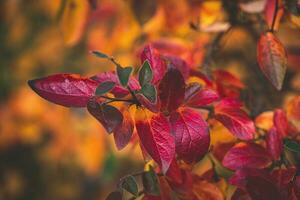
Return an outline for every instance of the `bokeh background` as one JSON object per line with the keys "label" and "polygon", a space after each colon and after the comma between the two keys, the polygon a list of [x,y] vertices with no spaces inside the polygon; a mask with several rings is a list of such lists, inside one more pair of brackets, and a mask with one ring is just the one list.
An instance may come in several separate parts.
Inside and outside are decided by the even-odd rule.
{"label": "bokeh background", "polygon": [[[132,143],[120,152],[117,152],[112,136],[107,134],[98,122],[90,116],[85,109],[70,109],[49,103],[31,91],[27,84],[28,80],[56,73],[69,72],[90,76],[97,73],[113,69],[112,63],[93,57],[89,52],[93,50],[99,50],[115,57],[122,65],[138,67],[140,63],[138,56],[141,49],[147,42],[154,42],[158,46],[173,45],[174,53],[190,62],[194,68],[199,67],[205,58],[206,47],[220,30],[224,30],[237,19],[235,26],[219,42],[219,52],[213,55],[215,62],[211,64],[216,68],[226,68],[245,82],[248,89],[245,98],[254,116],[263,111],[284,105],[300,92],[300,37],[300,19],[286,15],[277,34],[289,51],[289,68],[283,91],[277,93],[260,73],[256,63],[256,41],[261,31],[259,24],[238,23],[244,18],[254,20],[258,16],[228,15],[228,8],[222,7],[222,1],[178,0],[0,0],[0,7],[0,199],[11,200],[33,200],[38,199],[49,200],[104,199],[107,194],[115,188],[117,181],[122,175],[141,170],[144,163],[139,147]],[[191,24],[196,23],[204,27],[203,31],[195,30]],[[239,1],[232,1],[237,5]]]}

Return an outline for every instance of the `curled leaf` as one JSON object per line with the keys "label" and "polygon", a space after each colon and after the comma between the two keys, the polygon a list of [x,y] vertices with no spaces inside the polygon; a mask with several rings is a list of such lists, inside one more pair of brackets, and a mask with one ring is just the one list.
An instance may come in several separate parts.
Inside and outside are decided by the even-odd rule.
{"label": "curled leaf", "polygon": [[226,154],[222,162],[223,165],[228,168],[234,170],[240,169],[245,167],[250,168],[264,168],[268,166],[271,162],[271,159],[269,154],[266,149],[259,145],[254,143],[238,143],[238,144],[232,147]]}
{"label": "curled leaf", "polygon": [[270,32],[261,35],[257,45],[257,60],[261,70],[263,73],[277,90],[281,90],[283,83],[286,71],[287,65],[287,56],[286,51],[283,45],[282,44],[274,34]]}
{"label": "curled leaf", "polygon": [[90,97],[94,95],[98,83],[93,80],[83,77],[77,74],[57,74],[46,77],[42,78],[28,81],[29,86],[39,95],[45,99],[52,102],[63,106],[70,107],[85,107]]}

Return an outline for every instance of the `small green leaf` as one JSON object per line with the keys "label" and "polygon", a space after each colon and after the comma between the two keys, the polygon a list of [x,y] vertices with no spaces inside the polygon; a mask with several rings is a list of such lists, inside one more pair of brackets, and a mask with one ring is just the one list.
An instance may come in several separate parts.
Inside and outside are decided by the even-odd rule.
{"label": "small green leaf", "polygon": [[156,175],[156,174],[152,168],[151,167],[149,171],[145,171],[142,175],[142,180],[145,192],[148,194],[155,196],[159,196],[160,195],[160,191],[159,186],[158,179]]}
{"label": "small green leaf", "polygon": [[111,192],[106,198],[106,200],[122,200],[122,193],[119,191],[113,191],[115,192]]}
{"label": "small green leaf", "polygon": [[111,58],[107,55],[101,52],[97,51],[92,51],[91,53],[100,58],[110,59],[108,58]]}
{"label": "small green leaf", "polygon": [[117,65],[117,74],[120,82],[123,87],[126,87],[128,83],[130,75],[133,69],[132,67],[128,67],[122,68],[121,66]]}
{"label": "small green leaf", "polygon": [[142,86],[148,83],[152,80],[153,76],[152,71],[150,64],[148,60],[145,60],[145,61],[142,66],[139,72],[139,82],[141,86]]}
{"label": "small green leaf", "polygon": [[122,188],[129,192],[135,196],[139,195],[138,194],[138,188],[135,178],[133,176],[129,175],[130,176],[126,176],[122,181],[122,185],[121,183]]}
{"label": "small green leaf", "polygon": [[104,82],[100,83],[96,89],[95,94],[98,96],[100,96],[110,91],[114,88],[115,84],[115,82],[107,81],[108,82]]}
{"label": "small green leaf", "polygon": [[286,139],[284,142],[284,144],[285,148],[293,152],[300,153],[300,144],[295,141],[291,139]]}
{"label": "small green leaf", "polygon": [[150,102],[155,103],[157,98],[157,93],[155,88],[154,85],[150,84],[147,84],[143,85],[140,91]]}

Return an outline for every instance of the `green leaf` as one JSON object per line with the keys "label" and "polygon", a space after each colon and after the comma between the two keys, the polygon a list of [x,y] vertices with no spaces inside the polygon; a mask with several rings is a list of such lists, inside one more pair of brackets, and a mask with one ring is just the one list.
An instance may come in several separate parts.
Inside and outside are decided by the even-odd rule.
{"label": "green leaf", "polygon": [[152,168],[151,167],[149,171],[145,171],[142,175],[142,180],[145,192],[148,194],[155,196],[159,196],[160,195],[160,191],[159,186],[158,179],[156,175],[156,174]]}
{"label": "green leaf", "polygon": [[115,192],[111,192],[106,198],[106,200],[122,200],[122,193],[119,191],[113,191]]}
{"label": "green leaf", "polygon": [[91,53],[100,58],[110,59],[108,58],[111,58],[107,55],[101,52],[97,51],[92,51]]}
{"label": "green leaf", "polygon": [[157,92],[154,86],[154,85],[148,83],[148,84],[143,85],[140,91],[150,102],[155,103],[157,98]]}
{"label": "green leaf", "polygon": [[153,75],[152,70],[150,64],[148,60],[145,60],[145,61],[142,66],[139,72],[139,82],[141,86],[146,85],[144,84],[150,83],[151,79],[152,81]]}
{"label": "green leaf", "polygon": [[121,66],[117,65],[117,74],[120,82],[123,87],[126,87],[128,83],[130,75],[133,69],[132,67],[128,67],[122,68]]}
{"label": "green leaf", "polygon": [[135,196],[138,196],[138,188],[135,178],[133,176],[129,175],[130,176],[125,176],[127,177],[123,178],[121,186],[123,186],[121,187]]}
{"label": "green leaf", "polygon": [[300,153],[300,144],[295,141],[291,139],[286,139],[284,142],[284,144],[285,148],[291,151],[298,153]]}
{"label": "green leaf", "polygon": [[115,84],[115,82],[107,81],[108,82],[104,82],[100,83],[96,89],[95,94],[98,96],[100,96],[110,91],[114,88]]}

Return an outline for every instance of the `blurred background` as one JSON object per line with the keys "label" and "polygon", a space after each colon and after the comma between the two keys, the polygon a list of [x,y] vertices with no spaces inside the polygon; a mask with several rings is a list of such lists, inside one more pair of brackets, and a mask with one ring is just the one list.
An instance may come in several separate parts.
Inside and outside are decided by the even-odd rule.
{"label": "blurred background", "polygon": [[128,145],[124,150],[117,152],[112,136],[107,134],[98,122],[89,115],[85,109],[70,109],[49,103],[31,91],[27,84],[27,80],[63,72],[78,73],[88,76],[115,68],[109,62],[93,57],[88,51],[97,50],[113,56],[124,66],[138,67],[140,63],[138,55],[144,44],[151,42],[159,48],[166,49],[186,60],[194,68],[201,68],[208,46],[220,32],[226,32],[219,41],[219,52],[211,55],[215,59],[211,65],[215,68],[226,68],[246,82],[247,92],[243,97],[251,108],[254,116],[263,111],[281,106],[300,92],[300,40],[299,35],[300,17],[285,15],[278,33],[280,39],[289,51],[289,68],[283,91],[277,93],[260,73],[256,63],[256,41],[262,31],[256,15],[248,15],[241,12],[227,12],[231,9],[238,9],[238,3],[243,1],[232,1],[235,7],[224,6],[222,1],[214,0],[209,1],[195,0],[0,0],[0,6],[0,199],[11,200],[33,200],[38,199],[49,200],[58,199],[69,200],[84,199],[89,200],[102,199],[116,187],[117,180],[124,175],[143,169],[144,162],[138,146],[133,144]]}

